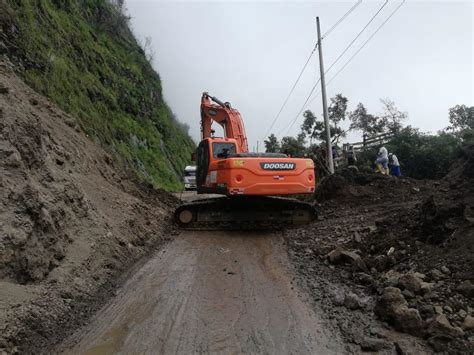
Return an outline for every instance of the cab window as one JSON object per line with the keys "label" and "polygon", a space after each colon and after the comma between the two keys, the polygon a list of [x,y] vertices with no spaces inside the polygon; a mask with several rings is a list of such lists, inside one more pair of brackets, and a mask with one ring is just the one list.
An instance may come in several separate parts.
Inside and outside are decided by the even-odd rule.
{"label": "cab window", "polygon": [[234,143],[219,143],[215,142],[212,144],[213,156],[216,160],[217,159],[227,158],[229,156],[236,153],[236,147]]}

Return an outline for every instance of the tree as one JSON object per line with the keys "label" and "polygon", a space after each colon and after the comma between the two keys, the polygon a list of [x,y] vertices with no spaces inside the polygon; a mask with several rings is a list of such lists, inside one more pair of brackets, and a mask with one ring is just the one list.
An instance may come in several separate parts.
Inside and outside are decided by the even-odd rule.
{"label": "tree", "polygon": [[301,157],[303,156],[305,152],[305,148],[304,144],[305,142],[304,136],[301,132],[297,138],[296,138],[289,136],[283,137],[281,141],[281,152],[293,157]]}
{"label": "tree", "polygon": [[268,138],[268,139],[264,141],[266,152],[273,153],[279,152],[280,150],[280,144],[277,137],[272,133]]}
{"label": "tree", "polygon": [[335,142],[337,143],[341,137],[345,137],[347,132],[340,127],[340,123],[346,119],[346,115],[348,99],[341,94],[337,94],[336,96],[330,99],[331,103],[328,109],[328,113],[330,124],[330,130],[333,144]]}
{"label": "tree", "polygon": [[385,99],[380,99],[383,106],[384,111],[380,117],[384,123],[385,127],[388,132],[398,132],[403,128],[402,122],[408,118],[408,114],[397,109],[394,102],[387,98]]}
{"label": "tree", "polygon": [[301,134],[303,134],[303,137],[309,136],[310,141],[310,145],[312,145],[314,139],[320,140],[324,140],[322,132],[324,132],[324,123],[317,118],[311,110],[307,110],[303,113],[304,119],[303,123],[301,126]]}
{"label": "tree", "polygon": [[[348,99],[341,94],[337,94],[335,97],[331,98],[331,103],[328,109],[330,125],[330,132],[332,143],[337,142],[340,138],[345,136],[346,132],[339,126],[340,122],[345,120],[346,118],[347,105]],[[313,142],[313,138],[320,141],[326,140],[326,131],[324,122],[316,117],[312,111],[307,110],[303,113],[304,119],[303,123],[301,126],[301,131],[304,137],[309,136],[310,142],[310,146]]]}
{"label": "tree", "polygon": [[469,107],[465,105],[457,105],[449,109],[449,120],[451,124],[447,129],[458,132],[468,129],[474,129],[474,107]]}
{"label": "tree", "polygon": [[384,123],[379,117],[369,114],[367,110],[363,104],[359,103],[354,111],[349,114],[349,118],[351,122],[350,129],[359,130],[365,135],[370,136],[378,134],[384,132]]}
{"label": "tree", "polygon": [[340,122],[345,120],[346,118],[347,105],[348,99],[341,94],[337,94],[336,96],[330,99],[331,103],[329,107],[328,106],[328,111],[329,119],[334,125],[336,128],[340,123]]}
{"label": "tree", "polygon": [[456,157],[459,151],[461,142],[455,135],[443,132],[436,135],[431,135],[422,133],[417,129],[408,126],[397,132],[393,138],[385,145],[389,152],[396,154],[400,161],[402,168],[402,173],[411,177],[421,179],[436,179],[441,178],[447,173],[452,162]]}

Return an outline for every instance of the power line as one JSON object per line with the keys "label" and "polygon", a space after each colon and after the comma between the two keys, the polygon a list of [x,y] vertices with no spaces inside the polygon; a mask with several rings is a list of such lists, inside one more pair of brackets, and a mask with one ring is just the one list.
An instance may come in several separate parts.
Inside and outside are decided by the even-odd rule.
{"label": "power line", "polygon": [[346,47],[338,57],[333,62],[330,66],[325,72],[325,73],[331,69],[342,57],[349,49],[362,34],[367,28],[374,20],[382,10],[388,3],[388,0],[384,0],[386,1],[384,3],[372,17],[369,21],[356,36]]}
{"label": "power line", "polygon": [[362,3],[362,0],[358,0],[357,3],[352,6],[336,23],[327,31],[323,35],[321,39],[323,39],[327,37],[344,19]]}
{"label": "power line", "polygon": [[264,137],[265,139],[270,132],[280,115],[286,105],[294,90],[301,77],[309,62],[317,47],[317,43],[311,52],[306,62],[300,72],[288,95],[284,101],[279,111],[272,122],[272,123],[269,128]]}
{"label": "power line", "polygon": [[403,0],[399,5],[375,31],[363,44],[349,59],[336,73],[334,76],[332,76],[328,83],[332,82],[335,78],[354,58],[365,46],[375,35],[390,19],[400,8],[405,2],[407,0]]}
{"label": "power line", "polygon": [[[382,5],[363,28],[345,48],[341,53],[331,64],[325,72],[325,74],[336,64],[349,49],[362,34],[374,20],[382,10],[388,3],[388,0],[385,0],[384,4]],[[289,126],[286,131],[287,133],[291,129],[301,113],[304,109],[316,87],[320,81],[319,78],[318,80],[311,90],[305,102],[297,115],[294,119]]]}
{"label": "power line", "polygon": [[[290,91],[277,114],[273,120],[268,130],[263,138],[263,141],[271,131],[287,103],[300,79],[309,62],[317,47],[316,43],[308,58],[300,72],[297,78]],[[355,4],[331,27],[323,36],[323,38],[327,37],[346,17],[355,10],[355,8],[361,4],[363,0],[358,0],[356,4]]]}
{"label": "power line", "polygon": [[[328,82],[327,85],[329,85],[347,66],[361,51],[367,44],[380,30],[394,15],[401,7],[405,2],[407,0],[403,0],[390,14],[377,28],[372,34],[346,62],[331,78]],[[319,92],[308,102],[310,103],[314,101],[319,93]]]}

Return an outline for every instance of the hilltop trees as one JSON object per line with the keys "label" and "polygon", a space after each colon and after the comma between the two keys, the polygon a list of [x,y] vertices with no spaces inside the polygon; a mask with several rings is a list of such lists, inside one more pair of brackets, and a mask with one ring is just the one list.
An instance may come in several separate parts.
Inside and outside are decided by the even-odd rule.
{"label": "hilltop trees", "polygon": [[380,99],[383,107],[383,112],[378,116],[373,115],[368,113],[366,107],[361,103],[359,103],[354,111],[349,114],[349,118],[351,122],[349,130],[356,130],[361,131],[364,136],[371,136],[383,133],[395,133],[400,131],[403,126],[403,122],[408,116],[406,112],[403,112],[397,109],[394,102],[388,99]]}
{"label": "hilltop trees", "polygon": [[277,137],[272,133],[268,138],[268,139],[264,141],[266,152],[275,153],[280,151],[280,144]]}
{"label": "hilltop trees", "polygon": [[[394,152],[400,160],[403,174],[420,179],[436,179],[444,176],[460,148],[462,140],[466,140],[474,136],[474,107],[469,107],[465,105],[457,105],[449,109],[449,118],[450,126],[444,131],[433,134],[424,133],[413,127],[404,127],[403,123],[408,117],[407,113],[398,109],[393,101],[389,99],[381,99],[382,112],[378,114],[370,114],[362,102],[357,105],[353,111],[348,111],[348,99],[340,93],[332,98],[328,109],[331,135],[333,144],[337,145],[340,138],[345,136],[348,131],[357,131],[370,138],[385,133],[391,133],[382,137],[379,142],[383,142],[390,152]],[[303,114],[303,121],[300,127],[300,132],[297,137],[283,137],[280,143],[273,133],[265,142],[267,151],[279,151],[296,157],[307,156],[318,161],[320,168],[324,170],[325,149],[324,144],[326,133],[323,119],[310,110],[306,110]],[[367,146],[358,152],[358,164],[360,169],[369,171],[377,153],[375,146]],[[344,125],[348,118],[349,123]]]}
{"label": "hilltop trees", "polygon": [[406,120],[408,116],[408,114],[397,109],[394,102],[388,98],[380,100],[383,106],[383,112],[380,116],[381,123],[383,121],[384,130],[387,132],[395,133],[400,131],[403,126],[402,122]]}
{"label": "hilltop trees", "polygon": [[474,129],[474,107],[469,107],[465,105],[457,105],[449,109],[449,121],[451,125],[447,129],[456,132],[462,131],[468,129]]}
{"label": "hilltop trees", "polygon": [[359,103],[354,111],[349,114],[349,118],[351,122],[349,130],[357,130],[361,132],[365,136],[369,136],[378,134],[384,132],[384,122],[378,117],[368,113],[366,107],[361,103]]}
{"label": "hilltop trees", "polygon": [[[347,130],[342,129],[340,125],[346,119],[347,105],[348,99],[341,94],[337,94],[335,97],[331,98],[331,103],[328,109],[330,127],[330,131],[333,143],[338,142],[340,138],[346,136]],[[301,126],[301,133],[304,137],[309,136],[310,142],[312,146],[313,140],[324,141],[326,132],[323,119],[318,119],[312,111],[306,110],[303,114],[304,120]]]}

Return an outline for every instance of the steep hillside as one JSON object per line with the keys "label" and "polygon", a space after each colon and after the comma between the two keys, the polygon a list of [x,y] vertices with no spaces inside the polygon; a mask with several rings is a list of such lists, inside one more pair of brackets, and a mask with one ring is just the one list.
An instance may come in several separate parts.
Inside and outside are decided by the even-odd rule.
{"label": "steep hillside", "polygon": [[170,189],[180,189],[179,179],[184,166],[188,161],[194,144],[186,132],[185,126],[177,121],[170,109],[163,100],[159,75],[153,70],[144,53],[128,27],[128,19],[119,5],[122,1],[91,0],[83,1],[63,0],[25,1],[0,0],[0,52],[7,55],[28,84],[37,91],[50,98],[65,111],[77,117],[82,130],[104,147],[124,166],[142,180],[152,182],[155,186]]}
{"label": "steep hillside", "polygon": [[79,325],[109,297],[118,278],[141,257],[151,252],[172,237],[168,217],[177,200],[165,191],[152,189],[146,184],[137,184],[128,178],[106,152],[77,129],[75,117],[65,113],[47,99],[31,90],[13,71],[10,63],[0,58],[0,214],[0,353],[48,353],[48,347]]}

